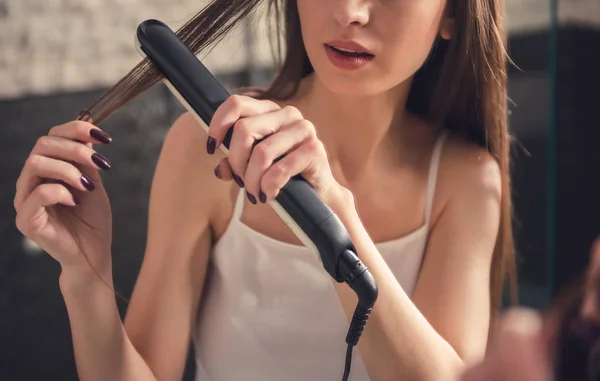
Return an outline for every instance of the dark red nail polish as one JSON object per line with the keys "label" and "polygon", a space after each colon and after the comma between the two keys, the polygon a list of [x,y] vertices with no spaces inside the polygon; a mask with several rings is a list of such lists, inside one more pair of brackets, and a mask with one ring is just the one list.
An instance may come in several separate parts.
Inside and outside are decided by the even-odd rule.
{"label": "dark red nail polish", "polygon": [[247,196],[249,200],[252,204],[257,204],[256,198],[251,194],[247,192]]}
{"label": "dark red nail polish", "polygon": [[266,204],[266,194],[264,194],[261,190],[259,193],[259,198],[260,202],[264,204],[265,202]]}
{"label": "dark red nail polish", "polygon": [[214,138],[210,136],[209,136],[207,140],[206,146],[208,154],[214,154],[216,147],[216,142]]}
{"label": "dark red nail polish", "polygon": [[241,188],[245,187],[244,186],[244,184],[241,178],[238,176],[234,174],[232,176],[237,185]]}
{"label": "dark red nail polish", "polygon": [[82,175],[81,177],[81,181],[84,187],[89,191],[91,191],[95,189],[95,185],[93,183],[86,175]]}
{"label": "dark red nail polish", "polygon": [[73,200],[75,204],[76,205],[80,205],[80,201],[77,197],[73,195]]}
{"label": "dark red nail polish", "polygon": [[96,140],[104,144],[108,144],[112,142],[112,137],[105,132],[99,129],[95,128],[90,130],[90,136]]}
{"label": "dark red nail polish", "polygon": [[111,166],[110,162],[102,155],[98,153],[94,153],[91,158],[94,163],[95,164],[100,168],[104,170],[108,170],[112,167]]}
{"label": "dark red nail polish", "polygon": [[222,177],[220,171],[220,166],[217,165],[214,169],[214,173],[217,178],[221,179]]}

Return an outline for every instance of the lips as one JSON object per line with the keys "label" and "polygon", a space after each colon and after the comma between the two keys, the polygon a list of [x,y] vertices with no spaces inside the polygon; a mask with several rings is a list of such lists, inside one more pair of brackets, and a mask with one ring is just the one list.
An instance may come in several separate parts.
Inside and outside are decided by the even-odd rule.
{"label": "lips", "polygon": [[364,47],[357,43],[352,41],[338,40],[334,40],[326,43],[325,45],[329,48],[343,55],[350,57],[357,57],[370,58],[374,57],[374,54]]}
{"label": "lips", "polygon": [[337,52],[338,53],[348,57],[354,57],[371,58],[374,56],[373,55],[369,53],[361,51],[351,50],[346,49],[328,45],[326,44],[327,47]]}

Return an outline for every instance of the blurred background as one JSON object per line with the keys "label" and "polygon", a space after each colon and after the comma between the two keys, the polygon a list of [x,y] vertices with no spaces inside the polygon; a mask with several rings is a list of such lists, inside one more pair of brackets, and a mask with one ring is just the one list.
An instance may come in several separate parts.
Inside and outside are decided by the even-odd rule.
{"label": "blurred background", "polygon": [[[136,25],[148,18],[158,18],[176,29],[203,7],[204,0],[0,0],[0,189],[0,380],[77,380],[68,320],[57,282],[60,267],[21,236],[14,226],[14,185],[24,161],[36,139],[54,125],[71,120],[140,61],[133,44]],[[600,2],[596,0],[505,0],[510,53],[516,65],[509,71],[510,127],[515,140],[513,172],[517,246],[519,255],[521,304],[543,309],[558,291],[580,275],[587,262],[590,243],[600,231],[600,178],[597,174],[600,161],[596,140],[600,135],[597,115],[600,86]],[[157,85],[111,117],[102,127],[113,136],[115,143],[100,149],[114,165],[105,182],[112,201],[114,218],[114,272],[116,288],[129,298],[144,253],[148,201],[151,179],[162,141],[171,123],[184,111],[163,85]],[[226,42],[201,59],[229,89],[247,85],[267,85],[273,77],[272,57],[264,19],[260,17],[241,26]],[[190,362],[184,379],[191,380],[194,365]],[[122,314],[127,303],[119,301]]]}

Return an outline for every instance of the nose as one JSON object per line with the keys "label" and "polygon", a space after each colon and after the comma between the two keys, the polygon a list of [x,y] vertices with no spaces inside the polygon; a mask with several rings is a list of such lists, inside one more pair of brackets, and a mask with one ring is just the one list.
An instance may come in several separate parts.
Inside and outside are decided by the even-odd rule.
{"label": "nose", "polygon": [[352,26],[365,26],[369,21],[370,14],[368,2],[363,0],[338,0],[334,12],[334,18],[339,25],[343,27]]}

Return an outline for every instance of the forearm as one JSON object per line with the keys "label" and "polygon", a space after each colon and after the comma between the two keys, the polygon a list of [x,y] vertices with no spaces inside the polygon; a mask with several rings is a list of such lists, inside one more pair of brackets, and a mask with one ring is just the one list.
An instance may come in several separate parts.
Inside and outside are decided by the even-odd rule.
{"label": "forearm", "polygon": [[[347,204],[343,207],[334,209],[348,230],[355,245],[359,256],[375,278],[379,289],[378,299],[358,345],[360,353],[371,379],[375,381],[407,379],[414,380],[433,380],[437,381],[454,380],[462,369],[462,361],[450,344],[434,330],[401,287],[375,246],[353,208],[348,208]],[[336,284],[336,288],[346,314],[350,320],[358,301],[352,290],[345,284]]]}
{"label": "forearm", "polygon": [[83,381],[101,381],[110,380],[119,381],[152,380],[156,379],[149,368],[130,342],[126,334],[116,305],[115,296],[112,290],[112,274],[109,272],[101,274],[108,286],[101,281],[93,272],[83,274],[76,271],[63,269],[60,278],[60,286],[66,305],[70,321],[75,357],[79,378]]}

